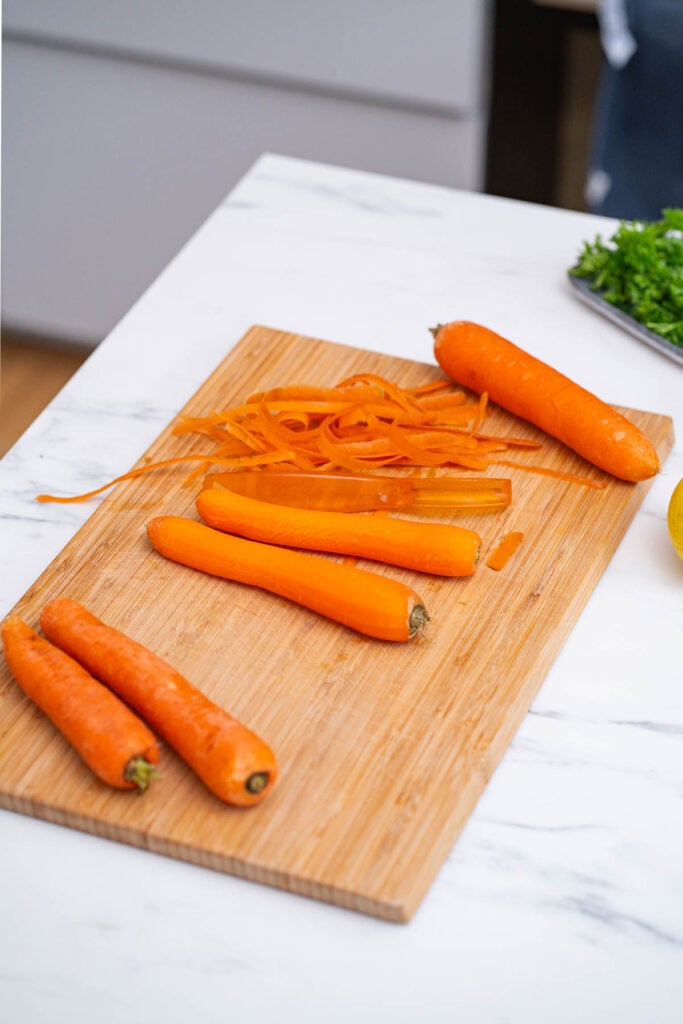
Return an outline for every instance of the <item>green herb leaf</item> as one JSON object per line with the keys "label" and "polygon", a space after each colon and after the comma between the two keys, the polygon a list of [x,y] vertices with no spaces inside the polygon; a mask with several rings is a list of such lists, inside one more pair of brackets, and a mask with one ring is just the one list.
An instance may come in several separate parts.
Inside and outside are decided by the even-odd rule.
{"label": "green herb leaf", "polygon": [[662,211],[662,219],[654,222],[636,221],[621,221],[618,228],[606,243],[599,234],[592,243],[585,242],[571,273],[590,281],[592,290],[598,292],[602,298],[675,345],[683,347],[683,209],[670,208]]}

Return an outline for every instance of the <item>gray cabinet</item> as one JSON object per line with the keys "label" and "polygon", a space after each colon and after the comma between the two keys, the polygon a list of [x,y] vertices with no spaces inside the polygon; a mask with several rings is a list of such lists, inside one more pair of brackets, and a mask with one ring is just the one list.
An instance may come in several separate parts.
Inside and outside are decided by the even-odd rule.
{"label": "gray cabinet", "polygon": [[272,152],[473,190],[484,188],[490,49],[489,0],[253,0],[247,4],[229,0],[116,0],[3,0],[3,326],[96,345],[227,192],[263,152]]}

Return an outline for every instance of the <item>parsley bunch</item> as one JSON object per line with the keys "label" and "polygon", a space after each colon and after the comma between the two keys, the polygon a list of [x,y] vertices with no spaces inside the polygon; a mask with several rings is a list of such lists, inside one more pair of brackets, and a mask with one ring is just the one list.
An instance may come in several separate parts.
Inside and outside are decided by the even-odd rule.
{"label": "parsley bunch", "polygon": [[675,345],[683,348],[683,208],[662,210],[662,219],[654,222],[623,221],[606,244],[599,234],[592,243],[585,242],[576,265],[570,273],[590,280],[592,290],[598,292],[602,298]]}

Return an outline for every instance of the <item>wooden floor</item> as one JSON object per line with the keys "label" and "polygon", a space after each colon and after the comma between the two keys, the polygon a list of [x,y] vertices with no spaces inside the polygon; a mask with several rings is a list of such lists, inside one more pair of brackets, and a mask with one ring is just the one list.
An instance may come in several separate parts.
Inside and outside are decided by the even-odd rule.
{"label": "wooden floor", "polygon": [[4,455],[85,360],[88,352],[57,346],[49,346],[27,341],[3,337],[0,348],[0,458]]}

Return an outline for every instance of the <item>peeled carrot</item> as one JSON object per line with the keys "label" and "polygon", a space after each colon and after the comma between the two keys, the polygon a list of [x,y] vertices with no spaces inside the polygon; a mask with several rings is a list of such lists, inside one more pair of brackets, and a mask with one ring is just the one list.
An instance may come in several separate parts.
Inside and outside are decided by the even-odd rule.
{"label": "peeled carrot", "polygon": [[278,771],[275,756],[265,742],[213,702],[161,658],[125,634],[101,621],[80,604],[62,596],[46,605],[40,619],[42,629],[53,642],[84,665],[143,716],[193,770],[211,791],[225,802],[238,806],[249,806],[261,801],[274,785]]}
{"label": "peeled carrot", "polygon": [[128,707],[72,657],[39,635],[20,618],[12,615],[3,621],[1,633],[5,656],[13,676],[26,695],[42,710],[79,754],[88,767],[104,782],[116,788],[145,790],[156,775],[154,766],[158,763],[159,755],[156,739],[145,724]]}
{"label": "peeled carrot", "polygon": [[259,587],[295,602],[369,636],[390,641],[408,641],[422,631],[428,619],[424,605],[416,593],[400,581],[349,565],[325,559],[316,555],[249,540],[226,534],[190,519],[174,516],[154,518],[147,526],[148,538],[157,551],[169,559],[216,576]]}
{"label": "peeled carrot", "polygon": [[449,377],[473,391],[488,394],[490,400],[533,424],[565,444],[591,463],[618,478],[632,482],[648,479],[660,470],[659,458],[651,442],[636,425],[596,396],[551,367],[484,326],[464,321],[455,321],[434,329],[434,351],[437,362]]}
{"label": "peeled carrot", "polygon": [[474,573],[481,547],[481,539],[475,531],[459,526],[332,511],[308,510],[266,502],[240,495],[227,489],[213,487],[202,491],[195,502],[200,516],[209,526],[258,541],[287,546],[362,557],[427,573],[456,577],[470,576]]}

